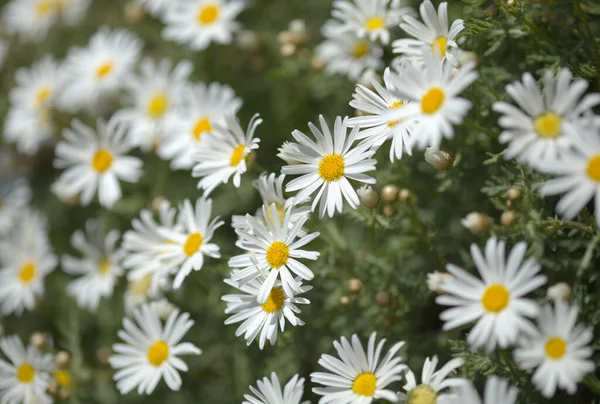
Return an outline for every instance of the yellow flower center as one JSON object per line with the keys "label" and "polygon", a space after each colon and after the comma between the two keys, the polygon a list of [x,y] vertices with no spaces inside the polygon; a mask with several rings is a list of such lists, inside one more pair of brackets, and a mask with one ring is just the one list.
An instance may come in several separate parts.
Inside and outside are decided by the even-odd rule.
{"label": "yellow flower center", "polygon": [[153,366],[160,366],[168,358],[169,354],[169,347],[166,342],[160,340],[153,343],[148,350],[147,354],[148,360]]}
{"label": "yellow flower center", "polygon": [[510,295],[506,288],[502,285],[497,284],[493,284],[487,288],[481,300],[482,303],[486,311],[494,313],[497,313],[503,310],[509,303]]}
{"label": "yellow flower center", "polygon": [[163,116],[168,106],[168,98],[165,94],[157,94],[152,97],[148,104],[147,109],[147,114],[153,119],[157,119]]}
{"label": "yellow flower center", "polygon": [[439,110],[444,102],[445,98],[445,94],[443,90],[438,87],[434,87],[429,90],[422,98],[421,103],[421,108],[424,114],[433,114]]}
{"label": "yellow flower center", "polygon": [[266,313],[272,313],[280,311],[284,304],[284,295],[282,290],[278,287],[274,287],[269,294],[267,301],[263,304],[260,305]]}
{"label": "yellow flower center", "polygon": [[595,154],[588,162],[588,164],[586,170],[587,173],[590,178],[598,182],[600,182],[600,154]]}
{"label": "yellow flower center", "polygon": [[547,138],[555,138],[561,135],[561,118],[556,114],[552,112],[547,112],[537,117],[534,121],[534,126],[536,131],[540,137]]}
{"label": "yellow flower center", "polygon": [[338,154],[332,153],[324,156],[321,160],[319,164],[319,174],[324,181],[330,182],[339,180],[344,174],[345,162],[342,156]]}
{"label": "yellow flower center", "polygon": [[101,79],[104,78],[112,72],[113,68],[113,63],[111,62],[106,62],[98,67],[96,73],[97,77]]}
{"label": "yellow flower center", "polygon": [[42,0],[37,2],[35,9],[36,17],[41,18],[48,16],[54,9],[54,1],[50,0]]}
{"label": "yellow flower center", "polygon": [[187,239],[185,243],[183,248],[184,252],[187,256],[191,256],[195,254],[200,248],[203,242],[203,237],[200,233],[196,232],[190,234]]}
{"label": "yellow flower center", "polygon": [[406,404],[436,404],[437,400],[437,394],[435,390],[430,386],[426,384],[422,384],[412,389],[408,394]]}
{"label": "yellow flower center", "polygon": [[152,274],[148,274],[143,277],[135,281],[129,283],[129,290],[130,294],[137,296],[145,296],[150,288],[152,279]]}
{"label": "yellow flower center", "polygon": [[33,380],[35,376],[35,369],[30,365],[26,363],[24,363],[17,368],[17,379],[22,383],[31,383]]}
{"label": "yellow flower center", "polygon": [[44,103],[52,93],[52,89],[48,86],[43,86],[43,87],[39,89],[36,95],[35,100],[36,105],[40,105]]}
{"label": "yellow flower center", "polygon": [[[396,109],[405,106],[405,103],[400,101],[394,101],[389,107],[389,109]],[[401,120],[393,120],[395,121],[390,121],[387,126],[391,128],[396,126],[399,123],[403,121]]]}
{"label": "yellow flower center", "polygon": [[356,377],[352,385],[352,391],[358,395],[367,396],[373,396],[375,392],[377,379],[375,375],[371,373],[362,373]]}
{"label": "yellow flower center", "polygon": [[71,384],[71,378],[70,373],[66,370],[57,370],[55,373],[55,377],[59,385],[63,387],[69,387]]}
{"label": "yellow flower center", "polygon": [[236,167],[242,161],[246,147],[245,145],[241,145],[237,147],[233,150],[233,151],[230,158],[230,162],[231,166]]}
{"label": "yellow flower center", "polygon": [[196,140],[200,140],[202,134],[212,131],[212,126],[209,119],[204,117],[198,120],[194,126],[193,131],[193,135]]}
{"label": "yellow flower center", "polygon": [[551,358],[557,360],[562,358],[565,354],[567,350],[567,346],[566,342],[562,339],[558,337],[555,337],[548,340],[545,346],[545,350],[547,355]]}
{"label": "yellow flower center", "polygon": [[383,28],[385,25],[385,21],[383,18],[379,17],[371,17],[365,22],[364,27],[368,30],[374,31]]}
{"label": "yellow flower center", "polygon": [[28,262],[20,268],[19,273],[19,277],[22,283],[24,284],[28,284],[32,281],[36,274],[36,268],[33,262]]}
{"label": "yellow flower center", "polygon": [[433,53],[439,55],[443,58],[445,57],[447,48],[447,38],[443,36],[441,36],[434,41],[431,48]]}
{"label": "yellow flower center", "polygon": [[210,4],[203,7],[198,13],[197,17],[198,21],[201,25],[205,25],[212,24],[219,17],[220,11],[218,5]]}
{"label": "yellow flower center", "polygon": [[92,162],[93,167],[98,173],[102,173],[109,169],[112,163],[113,158],[110,151],[102,148],[97,151],[94,156]]}
{"label": "yellow flower center", "polygon": [[266,259],[271,267],[277,269],[286,264],[288,260],[289,256],[289,249],[285,242],[277,241],[272,243],[269,247],[266,252]]}
{"label": "yellow flower center", "polygon": [[354,44],[354,45],[352,49],[352,53],[356,59],[360,59],[364,57],[367,53],[369,53],[371,48],[370,47],[369,43],[366,41],[359,41]]}
{"label": "yellow flower center", "polygon": [[106,258],[104,258],[100,263],[98,269],[101,275],[105,275],[109,273],[111,264],[110,265],[110,261]]}

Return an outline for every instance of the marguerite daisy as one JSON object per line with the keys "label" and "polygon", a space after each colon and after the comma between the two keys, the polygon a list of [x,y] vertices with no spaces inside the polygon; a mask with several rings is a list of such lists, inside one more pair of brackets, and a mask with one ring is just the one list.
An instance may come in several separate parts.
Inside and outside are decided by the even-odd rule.
{"label": "marguerite daisy", "polygon": [[92,0],[54,0],[59,14],[61,18],[65,25],[70,26],[74,26],[80,24],[84,18],[88,9],[92,2]]}
{"label": "marguerite daisy", "polygon": [[320,403],[331,403],[344,404],[361,403],[368,404],[377,399],[383,399],[393,402],[397,402],[397,396],[395,392],[385,388],[391,383],[400,380],[402,372],[407,368],[402,362],[402,358],[395,355],[405,342],[400,342],[393,345],[380,362],[381,351],[386,340],[382,339],[376,347],[376,333],[372,333],[369,339],[366,355],[357,334],[352,335],[351,344],[345,337],[341,337],[340,341],[334,341],[334,346],[339,355],[340,359],[326,354],[321,355],[318,363],[332,373],[316,372],[311,374],[312,382],[326,386],[313,388],[313,392],[322,396]]}
{"label": "marguerite daisy", "polygon": [[[272,371],[270,379],[266,377],[256,382],[257,387],[251,386],[249,387],[253,395],[245,394],[243,404],[301,404],[302,397],[304,389],[304,378],[300,378],[298,374],[295,374],[282,389],[279,379],[276,373]],[[302,403],[303,404],[308,404],[309,400]]]}
{"label": "marguerite daisy", "polygon": [[407,404],[434,404],[441,403],[445,398],[447,394],[441,394],[442,390],[468,383],[467,379],[457,378],[448,378],[449,374],[464,364],[464,360],[459,358],[454,359],[445,364],[442,368],[436,370],[438,362],[438,357],[434,355],[433,359],[426,358],[423,367],[421,377],[421,383],[418,385],[414,373],[410,370],[405,374],[406,383],[403,387],[406,394],[402,392],[398,393],[400,399]]}
{"label": "marguerite daisy", "polygon": [[475,244],[471,244],[471,254],[482,280],[477,278],[455,265],[447,264],[447,270],[453,276],[445,280],[440,289],[447,293],[436,297],[436,303],[453,307],[441,313],[440,318],[445,321],[444,330],[452,329],[478,320],[468,335],[467,340],[473,348],[485,347],[486,352],[490,352],[498,345],[503,348],[515,343],[521,332],[532,333],[536,330],[527,317],[535,317],[540,309],[533,300],[524,298],[524,296],[544,284],[548,278],[539,274],[541,266],[535,259],[530,258],[523,262],[528,245],[524,241],[516,244],[505,262],[505,242],[491,237],[486,243],[485,256]]}
{"label": "marguerite daisy", "polygon": [[247,171],[246,159],[253,150],[258,149],[260,140],[254,137],[255,129],[263,122],[256,113],[250,121],[245,134],[236,118],[232,116],[227,118],[227,126],[215,126],[210,133],[206,133],[205,138],[192,158],[196,161],[192,171],[192,177],[202,177],[197,186],[204,191],[204,195],[208,195],[221,184],[227,183],[232,175],[234,187],[239,187],[241,183],[241,175]]}
{"label": "marguerite daisy", "polygon": [[487,381],[485,386],[484,399],[482,400],[474,386],[470,383],[462,385],[457,388],[455,393],[445,399],[443,404],[515,404],[517,400],[518,390],[516,387],[510,386],[508,382],[504,379],[501,379],[496,376],[491,376]]}
{"label": "marguerite daisy", "polygon": [[100,117],[97,121],[96,131],[77,120],[72,120],[72,128],[64,130],[64,139],[57,144],[54,167],[65,169],[59,180],[68,188],[64,191],[74,196],[80,192],[80,200],[82,205],[89,205],[96,194],[101,205],[105,207],[110,207],[122,197],[119,180],[133,183],[138,182],[142,174],[142,161],[136,157],[125,155],[132,147],[126,137],[125,127],[113,119],[106,122]]}
{"label": "marguerite daisy", "polygon": [[128,318],[123,319],[123,330],[119,331],[118,336],[126,343],[118,343],[113,345],[114,354],[108,359],[110,365],[119,371],[113,377],[121,394],[126,394],[137,387],[138,394],[151,394],[160,380],[164,378],[167,385],[171,390],[178,391],[182,385],[182,381],[178,371],[186,372],[189,368],[178,356],[183,355],[201,355],[201,350],[191,343],[179,343],[184,336],[194,324],[188,313],[180,314],[178,309],[171,313],[163,326],[157,312],[147,305],[143,305],[133,313],[134,322]]}
{"label": "marguerite daisy", "polygon": [[358,134],[359,127],[354,127],[348,136],[348,118],[337,117],[332,134],[323,116],[319,116],[321,130],[309,122],[309,127],[316,139],[316,143],[298,130],[292,131],[292,136],[296,139],[298,152],[286,152],[282,153],[285,160],[289,159],[298,161],[302,164],[284,166],[281,172],[287,175],[302,175],[286,184],[286,191],[299,191],[295,197],[298,200],[303,200],[319,189],[310,209],[315,210],[320,200],[319,216],[323,217],[326,211],[331,218],[336,211],[342,212],[343,200],[347,201],[353,209],[357,208],[360,202],[358,195],[350,183],[349,179],[368,184],[374,184],[377,180],[363,173],[375,170],[376,160],[371,158],[375,152],[369,143],[364,142],[354,147],[353,144]]}
{"label": "marguerite daisy", "polygon": [[136,2],[142,4],[146,10],[151,14],[156,17],[160,17],[164,15],[173,5],[177,3],[172,0],[136,0]]}
{"label": "marguerite daisy", "polygon": [[55,6],[55,0],[11,0],[3,9],[3,26],[8,34],[19,34],[22,39],[39,42],[42,41],[49,30],[56,22],[58,17],[57,10]]}
{"label": "marguerite daisy", "polygon": [[31,190],[26,180],[22,179],[19,179],[12,182],[3,183],[0,187],[0,237],[6,235],[8,231],[12,230],[24,209],[29,203],[31,199]]}
{"label": "marguerite daisy", "polygon": [[541,309],[538,319],[539,330],[532,336],[523,338],[515,352],[515,357],[521,369],[528,369],[537,368],[531,380],[546,399],[554,396],[557,387],[565,390],[572,395],[577,389],[577,384],[586,374],[594,371],[595,367],[594,363],[591,359],[593,352],[592,342],[594,338],[592,329],[581,325],[577,324],[578,309],[563,302],[555,302],[553,309],[549,303]]}
{"label": "marguerite daisy", "polygon": [[564,152],[570,148],[572,142],[566,132],[572,129],[573,122],[600,103],[600,94],[595,93],[582,96],[588,86],[588,81],[582,79],[572,80],[572,74],[568,68],[562,68],[555,77],[553,72],[549,70],[545,71],[543,90],[539,88],[532,75],[528,73],[523,74],[522,81],[510,84],[506,87],[506,91],[518,105],[521,109],[505,102],[496,102],[493,106],[494,110],[504,115],[498,121],[504,130],[499,137],[500,142],[509,144],[504,158],[511,159],[517,157],[519,161],[526,163],[535,167],[540,161],[561,158]]}

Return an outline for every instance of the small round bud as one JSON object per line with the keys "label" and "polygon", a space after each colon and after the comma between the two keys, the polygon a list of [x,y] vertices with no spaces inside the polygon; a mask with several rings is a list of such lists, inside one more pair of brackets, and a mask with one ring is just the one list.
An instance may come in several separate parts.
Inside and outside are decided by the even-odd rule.
{"label": "small round bud", "polygon": [[566,283],[562,282],[548,288],[547,293],[547,298],[552,300],[556,302],[563,301],[569,301],[571,297],[572,293],[572,288]]}
{"label": "small round bud", "polygon": [[377,293],[375,299],[376,304],[383,307],[389,305],[391,298],[390,294],[387,291],[383,290]]}
{"label": "small round bud", "polygon": [[399,190],[397,186],[393,185],[387,185],[382,188],[381,193],[381,197],[384,203],[391,203],[395,202],[398,197],[399,193]]}
{"label": "small round bud", "polygon": [[438,171],[445,171],[451,168],[454,160],[450,154],[446,152],[428,147],[424,154],[425,161],[435,169]]}
{"label": "small round bud", "polygon": [[64,368],[62,369],[69,367],[71,359],[71,357],[69,353],[65,351],[60,351],[56,354],[55,359],[55,364],[57,368]]}
{"label": "small round bud", "polygon": [[404,188],[402,189],[401,189],[398,196],[398,200],[401,202],[405,202],[408,201],[411,195],[410,191],[408,189]]}
{"label": "small round bud", "polygon": [[295,19],[291,21],[290,22],[288,27],[290,32],[297,34],[304,34],[306,31],[306,25],[303,19]]}
{"label": "small round bud", "polygon": [[133,1],[129,1],[129,2],[125,4],[124,11],[125,19],[127,23],[134,24],[140,22],[143,18],[145,14],[144,7],[138,3]]}
{"label": "small round bud", "polygon": [[34,332],[30,337],[30,344],[33,345],[38,348],[41,349],[45,348],[47,345],[48,341],[45,334],[41,332]]}
{"label": "small round bud", "polygon": [[517,214],[513,211],[504,211],[502,215],[500,220],[502,225],[505,226],[511,226],[515,222],[517,218]]}
{"label": "small round bud", "polygon": [[350,303],[350,298],[347,296],[342,296],[340,299],[340,304],[343,306],[348,306]]}
{"label": "small round bud", "polygon": [[506,198],[510,201],[514,201],[520,198],[521,194],[521,190],[520,189],[515,187],[511,187],[506,193]]}
{"label": "small round bud", "polygon": [[100,363],[105,364],[109,363],[108,362],[108,358],[111,356],[112,352],[110,348],[106,347],[101,347],[97,349],[96,353],[96,357]]}
{"label": "small round bud", "polygon": [[506,4],[507,4],[508,7],[512,7],[516,6],[517,2],[516,0],[507,0]]}
{"label": "small round bud", "polygon": [[378,193],[373,190],[371,186],[366,185],[361,187],[356,191],[358,195],[362,204],[369,209],[373,209],[377,207],[379,203],[380,198]]}
{"label": "small round bud", "polygon": [[236,39],[236,45],[241,49],[247,51],[252,51],[258,49],[259,45],[259,40],[258,36],[254,31],[250,30],[242,30],[237,34]]}
{"label": "small round bud", "polygon": [[396,206],[390,204],[386,204],[383,209],[383,214],[388,217],[392,217],[396,215],[397,214],[397,210]]}
{"label": "small round bud", "polygon": [[363,283],[360,279],[356,278],[353,278],[349,280],[348,284],[348,288],[351,293],[357,293],[362,289]]}
{"label": "small round bud", "polygon": [[470,231],[474,234],[480,234],[486,232],[492,228],[493,222],[492,218],[484,213],[478,212],[473,212],[468,214],[465,218],[461,220],[461,224]]}
{"label": "small round bud", "polygon": [[287,31],[282,31],[278,33],[277,38],[278,42],[282,45],[289,44],[294,44],[294,33]]}
{"label": "small round bud", "polygon": [[440,289],[441,287],[451,276],[449,273],[445,272],[434,271],[433,273],[427,273],[427,283],[429,290],[439,293],[443,293]]}
{"label": "small round bud", "polygon": [[293,56],[297,49],[295,44],[291,43],[286,43],[281,46],[280,51],[283,56]]}

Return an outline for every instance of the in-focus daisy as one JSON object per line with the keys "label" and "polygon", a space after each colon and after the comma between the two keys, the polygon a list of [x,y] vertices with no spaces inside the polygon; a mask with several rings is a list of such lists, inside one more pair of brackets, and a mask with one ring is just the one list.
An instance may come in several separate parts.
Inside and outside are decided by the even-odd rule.
{"label": "in-focus daisy", "polygon": [[187,44],[192,50],[205,50],[212,41],[221,44],[230,44],[233,39],[233,33],[239,29],[239,23],[234,20],[245,7],[244,2],[239,0],[193,0],[185,2],[178,2],[168,9],[164,19],[165,27],[162,34],[165,39],[174,41],[181,44]]}
{"label": "in-focus daisy", "polygon": [[294,274],[304,280],[311,280],[314,276],[313,272],[297,259],[316,260],[319,256],[318,252],[300,249],[319,236],[318,232],[312,233],[299,238],[298,233],[308,218],[308,216],[300,217],[292,229],[288,224],[294,208],[287,209],[283,222],[278,218],[276,206],[273,204],[267,207],[263,204],[261,221],[249,215],[245,216],[249,226],[245,229],[238,229],[239,241],[235,244],[248,252],[234,257],[229,260],[228,265],[234,268],[244,268],[232,274],[232,280],[239,282],[243,285],[249,281],[265,275],[266,279],[262,283],[257,297],[260,304],[266,302],[277,279],[281,280],[283,290],[288,296],[300,292],[300,286],[294,278]]}
{"label": "in-focus daisy", "polygon": [[600,94],[594,93],[583,96],[588,86],[588,82],[582,79],[572,80],[572,74],[568,68],[562,68],[556,76],[550,69],[545,72],[543,80],[543,89],[539,88],[531,73],[523,73],[522,82],[515,82],[506,86],[506,91],[518,105],[520,109],[511,104],[504,102],[495,102],[492,109],[502,114],[499,120],[499,125],[504,129],[499,138],[500,142],[509,144],[504,158],[511,159],[517,157],[519,161],[535,166],[541,161],[561,158],[564,152],[568,150],[571,145],[570,137],[565,133],[569,130],[573,130],[573,121],[577,120],[584,114],[600,103]]}
{"label": "in-focus daisy", "polygon": [[412,150],[411,129],[415,122],[411,119],[388,121],[386,112],[392,109],[402,108],[410,102],[398,96],[391,82],[391,76],[395,74],[388,67],[384,73],[384,80],[385,88],[375,80],[371,80],[375,92],[362,85],[357,86],[350,105],[358,111],[366,114],[364,115],[350,118],[348,122],[349,126],[357,126],[361,129],[356,139],[362,139],[378,148],[388,139],[392,139],[390,151],[390,159],[393,163],[394,158],[401,159],[404,152],[411,156]]}
{"label": "in-focus daisy", "polygon": [[[295,374],[282,389],[280,382],[275,372],[272,372],[270,379],[266,377],[256,382],[257,387],[251,386],[249,387],[253,395],[245,394],[243,404],[301,404],[301,401],[304,389],[304,378],[300,378],[298,374]],[[302,403],[308,404],[309,400]]]}
{"label": "in-focus daisy", "polygon": [[481,278],[479,279],[453,264],[448,264],[447,269],[452,276],[441,285],[440,289],[448,294],[437,296],[436,303],[453,307],[442,312],[440,317],[444,322],[444,331],[477,321],[466,339],[473,348],[485,347],[486,352],[491,352],[497,345],[504,348],[515,343],[521,331],[530,334],[535,332],[535,327],[526,317],[535,317],[540,309],[533,300],[524,298],[524,296],[544,284],[547,280],[545,276],[537,274],[542,268],[535,259],[530,258],[523,262],[528,245],[524,242],[516,243],[505,262],[505,242],[491,237],[486,243],[485,256],[475,244],[471,244],[471,254]]}
{"label": "in-focus daisy", "polygon": [[80,24],[84,18],[88,9],[92,2],[92,0],[54,0],[56,8],[63,23],[68,26],[74,26]]}
{"label": "in-focus daisy", "polygon": [[82,205],[89,205],[97,192],[100,205],[110,207],[122,197],[119,180],[132,183],[138,182],[142,174],[142,160],[125,154],[133,148],[126,137],[125,127],[114,119],[106,122],[99,117],[95,131],[77,120],[72,121],[72,127],[64,130],[64,139],[57,144],[54,168],[66,169],[58,180],[69,187],[64,191],[74,196],[80,193],[80,200]]}
{"label": "in-focus daisy", "polygon": [[438,56],[433,54],[427,49],[423,49],[425,68],[420,64],[414,61],[406,65],[401,74],[392,76],[392,84],[396,90],[398,96],[412,102],[401,108],[393,109],[388,112],[388,120],[392,121],[413,118],[417,120],[411,132],[414,144],[423,149],[428,146],[438,149],[443,138],[451,139],[454,135],[453,125],[461,124],[472,105],[467,99],[457,96],[478,78],[478,74],[474,69],[474,63],[469,63],[458,68],[454,74],[450,71],[454,68],[449,64],[444,62]]}
{"label": "in-focus daisy", "polygon": [[142,4],[147,12],[151,14],[156,17],[160,17],[164,15],[174,4],[173,0],[136,0],[136,2]]}
{"label": "in-focus daisy", "polygon": [[168,59],[162,59],[159,63],[147,57],[139,63],[139,74],[132,74],[123,85],[128,93],[127,107],[116,112],[114,116],[118,121],[123,121],[128,128],[128,135],[132,144],[138,146],[147,151],[158,144],[164,132],[164,125],[166,118],[182,105],[182,92],[193,69],[192,63],[184,59],[174,67],[172,61]]}
{"label": "in-focus daisy", "polygon": [[242,104],[242,100],[235,96],[234,92],[229,86],[216,83],[205,84],[200,83],[183,90],[181,107],[164,121],[164,137],[159,145],[157,153],[163,158],[171,160],[171,169],[191,169],[195,162],[193,157],[199,146],[205,138],[205,134],[212,133],[214,126],[226,126],[226,116],[235,116]]}
{"label": "in-focus daisy", "polygon": [[415,38],[404,38],[395,40],[392,44],[394,53],[399,53],[405,58],[411,59],[422,62],[423,58],[422,48],[425,47],[430,48],[432,53],[439,55],[443,59],[447,60],[452,65],[457,67],[458,61],[453,53],[458,47],[456,41],[457,35],[464,29],[463,19],[454,20],[449,30],[448,23],[447,2],[440,3],[437,12],[430,0],[424,0],[420,6],[420,13],[423,20],[424,24],[418,21],[413,17],[409,15],[403,15],[404,22],[399,25],[402,29]]}
{"label": "in-focus daisy", "polygon": [[113,377],[121,394],[126,394],[137,387],[138,394],[151,394],[160,380],[164,379],[167,385],[171,390],[178,391],[182,385],[182,381],[178,371],[186,372],[189,368],[178,356],[183,355],[201,355],[201,350],[189,342],[179,343],[184,336],[194,324],[188,313],[180,314],[178,309],[171,313],[163,326],[157,312],[146,304],[133,312],[133,318],[135,322],[128,318],[123,319],[123,330],[118,331],[118,335],[126,343],[118,343],[113,345],[114,354],[108,360],[111,367],[118,370]]}
{"label": "in-focus daisy", "polygon": [[3,23],[3,27],[8,34],[19,34],[20,37],[26,40],[38,42],[42,41],[51,27],[56,23],[58,16],[57,10],[55,6],[55,0],[12,0],[2,9]]}
{"label": "in-focus daisy", "polygon": [[563,302],[555,302],[554,309],[549,303],[541,309],[538,319],[539,330],[532,336],[521,340],[519,346],[515,351],[515,357],[521,369],[530,369],[537,368],[532,379],[537,388],[547,398],[554,396],[556,389],[561,388],[572,394],[577,391],[577,383],[581,381],[587,373],[594,372],[595,366],[591,359],[593,352],[592,342],[594,338],[592,328],[577,324],[578,309]]}
{"label": "in-focus daisy", "polygon": [[255,129],[263,122],[256,113],[250,121],[245,134],[236,118],[232,116],[227,118],[227,126],[214,126],[212,132],[204,134],[205,138],[193,157],[196,162],[192,171],[192,177],[202,177],[198,184],[198,188],[204,190],[204,195],[208,195],[221,184],[227,183],[232,175],[234,187],[239,187],[241,183],[241,175],[247,171],[246,159],[254,149],[258,149],[260,140],[254,137]]}
{"label": "in-focus daisy", "polygon": [[241,290],[243,294],[222,295],[222,300],[227,302],[226,314],[233,314],[224,323],[228,325],[243,322],[236,330],[235,336],[243,335],[249,346],[258,336],[259,348],[263,349],[267,339],[273,346],[277,340],[278,327],[282,333],[285,328],[286,320],[293,326],[301,326],[305,323],[295,315],[301,312],[296,304],[309,304],[310,300],[297,296],[312,289],[312,286],[303,286],[300,279],[295,280],[299,290],[293,294],[286,294],[278,281],[270,290],[264,303],[260,304],[257,297],[265,280],[261,277],[260,279],[254,279],[244,284],[240,284],[227,278],[226,283]]}
{"label": "in-focus daisy", "polygon": [[342,404],[361,403],[368,404],[377,399],[382,399],[394,402],[398,400],[395,392],[386,388],[389,384],[400,380],[402,372],[406,369],[401,357],[395,355],[405,342],[395,343],[380,361],[383,346],[386,340],[382,339],[376,347],[376,333],[372,333],[369,339],[366,355],[357,334],[352,335],[351,344],[345,337],[341,337],[340,341],[334,341],[334,345],[340,359],[326,354],[321,355],[318,363],[332,373],[316,372],[311,374],[312,382],[326,386],[313,388],[313,392],[323,396],[318,403],[333,403]]}
{"label": "in-focus daisy", "polygon": [[398,393],[400,399],[407,404],[434,404],[441,403],[447,394],[441,394],[442,390],[462,385],[468,383],[467,379],[457,378],[447,378],[451,373],[464,364],[464,360],[460,358],[453,359],[437,370],[438,359],[435,355],[431,360],[427,357],[424,363],[421,376],[421,384],[418,384],[414,374],[410,369],[405,375],[406,383],[403,387],[406,394],[402,392]]}
{"label": "in-focus daisy", "polygon": [[121,89],[137,62],[142,48],[142,41],[127,31],[118,29],[110,31],[107,27],[103,27],[97,33],[93,35],[86,47],[71,49],[64,63],[64,73],[69,79],[66,83],[60,99],[61,107],[71,111],[77,111],[84,107],[92,110],[97,108],[109,97],[113,96]]}
{"label": "in-focus daisy", "polygon": [[83,257],[79,258],[64,254],[61,259],[64,271],[70,274],[80,276],[68,285],[67,293],[75,298],[79,307],[92,311],[96,311],[101,298],[107,298],[112,296],[118,278],[123,275],[123,269],[121,263],[123,251],[115,247],[120,235],[119,231],[111,230],[106,236],[101,225],[96,220],[87,220],[84,232],[80,230],[75,231],[70,239],[72,247],[78,251]]}
{"label": "in-focus daisy", "polygon": [[4,182],[0,184],[0,236],[6,235],[9,231],[13,229],[23,210],[29,203],[31,199],[31,190],[26,180],[22,179],[19,179],[11,182]]}
{"label": "in-focus daisy", "polygon": [[358,195],[348,180],[353,180],[368,184],[373,184],[377,181],[364,173],[375,169],[376,160],[371,158],[375,152],[369,143],[363,142],[353,148],[353,144],[358,134],[359,127],[354,127],[348,136],[348,118],[336,117],[332,134],[323,116],[319,116],[321,130],[309,122],[309,127],[317,141],[313,141],[300,131],[294,130],[292,134],[296,141],[297,152],[284,152],[284,160],[291,159],[302,164],[284,166],[281,172],[287,175],[302,175],[286,184],[286,192],[299,191],[295,197],[299,201],[312,195],[315,191],[319,190],[312,203],[311,208],[314,212],[320,200],[319,216],[323,217],[326,211],[331,218],[336,211],[341,212],[344,198],[352,208],[356,209],[360,202]]}
{"label": "in-focus daisy", "polygon": [[448,397],[444,402],[444,404],[515,404],[517,400],[518,390],[517,388],[509,385],[508,381],[501,379],[496,376],[491,376],[486,383],[483,401],[480,397],[474,386],[470,383],[458,387],[455,393]]}
{"label": "in-focus daisy", "polygon": [[18,336],[8,336],[0,339],[0,348],[9,361],[0,359],[0,393],[0,400],[5,403],[42,404],[51,404],[54,400],[46,393],[51,377],[50,373],[53,368],[53,360],[51,354],[43,354],[33,345],[25,346]]}
{"label": "in-focus daisy", "polygon": [[219,246],[210,242],[216,229],[225,223],[217,216],[211,220],[212,206],[212,200],[203,197],[196,200],[195,209],[188,198],[179,206],[179,212],[177,222],[180,226],[173,228],[161,227],[158,232],[169,241],[161,248],[161,255],[167,267],[176,271],[173,287],[177,289],[181,286],[184,280],[193,270],[198,271],[202,268],[205,255],[212,258],[220,258]]}

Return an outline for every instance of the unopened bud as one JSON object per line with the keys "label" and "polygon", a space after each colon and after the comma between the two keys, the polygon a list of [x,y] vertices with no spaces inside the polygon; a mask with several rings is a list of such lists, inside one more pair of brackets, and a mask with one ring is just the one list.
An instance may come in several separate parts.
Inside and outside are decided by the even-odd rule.
{"label": "unopened bud", "polygon": [[404,188],[402,189],[401,189],[398,196],[398,200],[401,202],[405,202],[408,201],[411,195],[410,191],[408,189]]}
{"label": "unopened bud", "polygon": [[500,220],[502,225],[505,226],[510,226],[515,222],[517,218],[517,214],[513,211],[505,211],[501,216]]}
{"label": "unopened bud", "polygon": [[452,157],[449,153],[436,149],[431,148],[427,148],[424,154],[425,161],[435,169],[438,171],[445,171],[452,167],[453,161],[454,161]]}
{"label": "unopened bud", "polygon": [[360,279],[356,278],[353,278],[349,280],[348,284],[348,288],[351,293],[357,293],[362,289],[363,283]]}
{"label": "unopened bud", "polygon": [[390,294],[387,291],[383,290],[377,293],[375,299],[377,305],[381,306],[385,306],[389,305],[391,298]]}
{"label": "unopened bud", "polygon": [[45,334],[41,332],[36,332],[30,335],[30,344],[33,345],[38,348],[41,349],[45,348],[47,345],[48,341]]}
{"label": "unopened bud", "polygon": [[491,229],[493,222],[492,218],[484,213],[477,212],[473,212],[468,214],[465,218],[461,220],[461,224],[470,231],[474,234],[480,234],[485,232]]}
{"label": "unopened bud", "polygon": [[281,46],[280,51],[283,56],[291,56],[296,52],[297,48],[295,44],[291,43],[286,43]]}
{"label": "unopened bud", "polygon": [[377,207],[379,203],[380,198],[378,193],[373,190],[371,186],[366,185],[361,187],[356,191],[358,195],[362,204],[369,209],[373,209]]}
{"label": "unopened bud", "polygon": [[548,288],[547,293],[547,298],[552,300],[556,302],[561,301],[569,301],[571,297],[572,293],[571,287],[566,283],[562,282]]}
{"label": "unopened bud", "polygon": [[383,202],[388,203],[392,203],[396,201],[398,197],[399,193],[399,190],[397,186],[393,185],[387,185],[382,188],[381,195]]}
{"label": "unopened bud", "polygon": [[516,6],[517,2],[516,0],[507,0],[507,2],[506,2],[508,7],[512,7]]}
{"label": "unopened bud", "polygon": [[129,1],[129,2],[125,4],[124,11],[125,19],[127,23],[133,24],[137,23],[145,16],[145,11],[142,5],[138,3],[133,1]]}
{"label": "unopened bud", "polygon": [[60,351],[56,354],[55,359],[55,364],[57,368],[64,368],[62,369],[69,367],[71,359],[71,357],[69,353],[65,351]]}
{"label": "unopened bud", "polygon": [[387,217],[392,217],[396,215],[397,214],[397,210],[396,206],[390,204],[386,204],[383,209],[383,214]]}
{"label": "unopened bud", "polygon": [[427,283],[429,290],[440,293],[442,294],[441,287],[446,281],[453,276],[446,272],[435,271],[427,274]]}
{"label": "unopened bud", "polygon": [[511,188],[507,190],[506,194],[506,198],[510,201],[514,201],[520,198],[521,194],[521,190],[520,189],[515,187],[511,187]]}
{"label": "unopened bud", "polygon": [[282,145],[282,146],[278,148],[279,153],[276,155],[290,165],[295,165],[299,164],[299,162],[295,160],[289,158],[288,156],[290,153],[294,153],[298,154],[300,152],[299,151],[296,144],[291,142],[286,141]]}
{"label": "unopened bud", "polygon": [[350,298],[347,296],[342,296],[340,299],[340,304],[343,306],[348,306],[350,303]]}
{"label": "unopened bud", "polygon": [[306,25],[303,19],[293,19],[289,24],[289,31],[294,33],[297,34],[302,34],[306,32]]}

